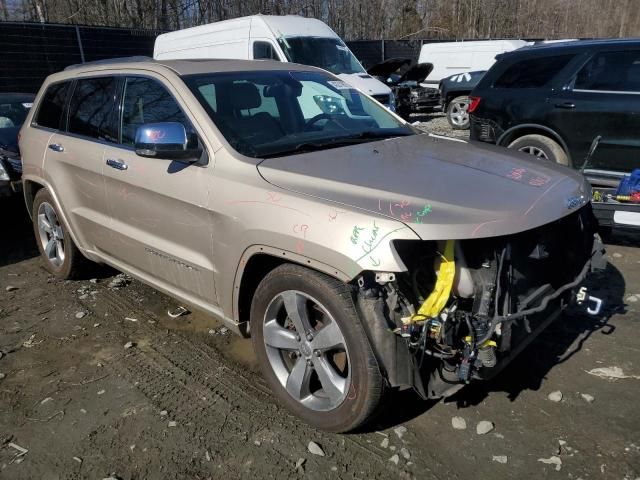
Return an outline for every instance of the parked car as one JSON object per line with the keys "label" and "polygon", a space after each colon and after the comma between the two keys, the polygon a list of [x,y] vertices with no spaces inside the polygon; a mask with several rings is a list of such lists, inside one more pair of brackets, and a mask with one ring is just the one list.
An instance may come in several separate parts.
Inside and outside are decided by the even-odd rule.
{"label": "parked car", "polygon": [[[368,421],[387,388],[412,388],[429,399],[448,396],[469,382],[492,377],[560,313],[602,252],[594,232],[588,185],[580,174],[555,164],[534,162],[526,155],[491,146],[470,144],[420,133],[381,105],[324,70],[282,62],[180,61],[86,63],[47,78],[21,132],[25,197],[44,264],[59,279],[78,275],[86,259],[109,264],[189,305],[221,318],[234,332],[250,334],[260,368],[278,400],[311,425],[331,431],[348,431]],[[580,301],[597,306],[582,287]]]}
{"label": "parked car", "polygon": [[154,58],[162,60],[173,59],[193,59],[214,58],[237,59],[269,59],[320,67],[336,75],[352,86],[371,96],[388,108],[394,109],[395,101],[391,89],[383,83],[369,75],[339,36],[328,26],[320,20],[293,15],[280,16],[270,15],[253,15],[180,30],[163,34],[157,37],[154,48]]}
{"label": "parked car", "polygon": [[443,112],[446,112],[447,119],[452,128],[462,130],[469,129],[470,123],[468,110],[469,102],[468,96],[477,85],[487,71],[483,70],[481,71],[469,72],[453,75],[440,81],[439,88],[440,103]]}
{"label": "parked car", "polygon": [[411,65],[411,58],[392,58],[368,68],[367,73],[389,86],[392,90],[396,101],[395,108],[398,114],[407,120],[412,113],[419,113],[431,110],[435,107],[439,107],[440,97],[438,89],[420,85],[433,69],[433,65],[427,63]]}
{"label": "parked car", "polygon": [[21,181],[22,165],[18,145],[18,133],[25,119],[34,99],[35,95],[24,93],[0,93],[0,197],[9,196],[21,191]]}
{"label": "parked car", "polygon": [[[623,175],[639,165],[640,97],[640,40],[635,39],[578,41],[530,46],[499,56],[497,62],[481,80],[472,93],[469,109],[471,116],[470,139],[504,146],[535,155],[539,158],[582,169],[594,184],[616,186]],[[598,135],[602,138],[588,164],[584,163],[591,144]]]}
{"label": "parked car", "polygon": [[479,41],[439,42],[423,44],[420,51],[418,63],[430,63],[435,66],[424,82],[426,86],[431,84],[438,85],[441,80],[455,74],[459,74],[474,71],[487,70],[494,64],[496,56],[505,52],[513,51],[528,44],[525,40],[483,40]]}

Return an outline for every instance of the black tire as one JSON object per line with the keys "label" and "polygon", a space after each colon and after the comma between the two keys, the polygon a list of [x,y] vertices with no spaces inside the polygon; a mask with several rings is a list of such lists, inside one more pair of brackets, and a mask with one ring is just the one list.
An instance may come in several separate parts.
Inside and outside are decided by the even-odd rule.
{"label": "black tire", "polygon": [[447,120],[452,128],[458,130],[468,130],[470,127],[470,120],[468,112],[465,109],[466,115],[460,112],[462,105],[466,105],[467,110],[469,105],[469,99],[467,95],[455,97],[448,103],[446,113]]}
{"label": "black tire", "polygon": [[[345,432],[353,430],[361,426],[371,419],[382,399],[385,387],[384,381],[363,327],[358,316],[350,290],[347,285],[326,275],[292,264],[285,264],[274,269],[263,279],[256,290],[251,306],[251,333],[253,345],[263,374],[273,393],[286,408],[312,426],[329,432]],[[293,291],[300,292],[313,298],[333,317],[340,330],[349,353],[348,357],[350,382],[346,388],[348,393],[341,402],[329,410],[324,411],[308,408],[288,392],[278,378],[271,363],[264,340],[264,326],[267,309],[282,293]],[[303,360],[302,354],[298,353],[299,357],[297,361]]]}
{"label": "black tire", "polygon": [[569,166],[569,160],[568,156],[562,147],[554,140],[546,136],[537,134],[529,134],[518,138],[509,144],[508,148],[528,153],[540,159],[554,162],[562,165]]}
{"label": "black tire", "polygon": [[[70,279],[82,277],[92,263],[82,255],[71,238],[68,228],[63,222],[52,198],[47,189],[42,188],[35,195],[32,211],[32,222],[37,245],[43,262],[46,269],[60,279]],[[39,227],[39,214],[41,205],[46,204],[51,206],[59,222],[59,236],[64,252],[64,259],[59,264],[55,264],[45,252],[45,245],[41,237],[41,233]]]}

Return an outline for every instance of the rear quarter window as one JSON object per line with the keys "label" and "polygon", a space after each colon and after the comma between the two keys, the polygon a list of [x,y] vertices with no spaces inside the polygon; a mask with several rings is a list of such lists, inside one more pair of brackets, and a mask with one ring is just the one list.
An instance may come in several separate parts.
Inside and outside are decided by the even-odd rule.
{"label": "rear quarter window", "polygon": [[507,68],[495,81],[493,85],[494,88],[537,88],[546,87],[555,76],[561,70],[575,57],[573,53],[568,55],[563,55],[539,57],[517,61]]}
{"label": "rear quarter window", "polygon": [[49,86],[43,96],[37,111],[36,116],[34,121],[35,125],[48,128],[57,129],[61,128],[65,104],[71,82],[61,82]]}

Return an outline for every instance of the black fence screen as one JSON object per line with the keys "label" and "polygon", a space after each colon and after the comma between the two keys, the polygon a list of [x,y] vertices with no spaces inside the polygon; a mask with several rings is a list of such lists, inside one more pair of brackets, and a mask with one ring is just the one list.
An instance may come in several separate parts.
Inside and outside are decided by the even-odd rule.
{"label": "black fence screen", "polygon": [[152,56],[155,38],[159,32],[144,30],[125,29],[9,22],[0,22],[0,51],[2,55],[3,65],[0,71],[0,92],[16,92],[35,93],[48,75],[59,71],[70,65],[95,60],[136,55]]}
{"label": "black fence screen", "polygon": [[[10,22],[0,22],[0,50],[4,64],[0,72],[0,92],[16,92],[35,93],[48,75],[60,71],[69,65],[103,59],[131,56],[152,56],[155,38],[162,31],[116,28]],[[410,58],[414,63],[417,61],[422,44],[433,40],[369,40],[346,42],[349,47],[364,66],[368,68],[389,58],[400,57]]]}

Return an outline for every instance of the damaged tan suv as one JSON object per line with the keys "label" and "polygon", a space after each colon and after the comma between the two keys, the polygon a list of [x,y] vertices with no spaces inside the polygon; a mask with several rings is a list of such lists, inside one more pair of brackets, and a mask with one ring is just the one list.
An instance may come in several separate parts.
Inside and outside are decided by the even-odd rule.
{"label": "damaged tan suv", "polygon": [[238,333],[250,335],[263,372],[277,399],[308,423],[330,431],[351,431],[371,417],[388,388],[412,388],[425,398],[447,397],[472,380],[487,379],[494,375],[574,299],[597,311],[599,302],[579,286],[600,255],[589,202],[590,190],[582,175],[557,165],[531,161],[525,154],[422,134],[367,96],[327,72],[311,67],[267,61],[157,61],[134,59],[75,66],[47,78],[21,131],[25,196],[40,251],[48,269],[62,279],[77,275],[86,259],[110,265],[190,305],[221,318]]}

